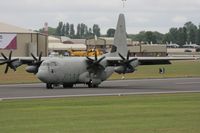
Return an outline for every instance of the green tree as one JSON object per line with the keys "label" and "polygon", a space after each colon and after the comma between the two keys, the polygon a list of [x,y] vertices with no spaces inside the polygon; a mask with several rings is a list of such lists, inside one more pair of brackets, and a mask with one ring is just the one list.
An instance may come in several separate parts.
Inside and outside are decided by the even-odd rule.
{"label": "green tree", "polygon": [[80,38],[81,36],[81,27],[79,23],[77,26],[77,35],[76,33],[77,38]]}
{"label": "green tree", "polygon": [[67,22],[65,26],[66,26],[65,32],[65,36],[69,36],[69,23]]}
{"label": "green tree", "polygon": [[148,31],[145,33],[145,38],[147,43],[151,44],[152,42],[153,44],[158,43],[156,41],[156,36],[152,33],[154,32]]}
{"label": "green tree", "polygon": [[161,43],[159,44],[163,43],[164,34],[160,33],[156,31],[157,32],[153,32],[154,37],[155,35],[156,42],[154,43]]}
{"label": "green tree", "polygon": [[92,30],[92,28],[89,28],[87,38],[92,38],[94,36]]}
{"label": "green tree", "polygon": [[195,43],[196,40],[197,26],[196,26],[190,21],[184,24],[185,29],[186,27],[187,33],[187,41],[190,42]]}
{"label": "green tree", "polygon": [[81,37],[82,38],[83,38],[85,31],[85,24],[81,23],[80,27],[80,31],[81,35],[80,33]]}
{"label": "green tree", "polygon": [[48,27],[48,34],[51,35],[56,35],[56,28]]}
{"label": "green tree", "polygon": [[185,33],[184,28],[179,28],[177,34],[177,41],[176,39],[177,44],[181,45],[181,46],[185,44],[187,38],[185,38]]}
{"label": "green tree", "polygon": [[107,37],[114,37],[115,31],[115,29],[111,28],[107,30]]}
{"label": "green tree", "polygon": [[76,37],[75,36],[74,24],[70,24],[70,37],[72,38]]}
{"label": "green tree", "polygon": [[93,27],[93,34],[97,36],[98,37],[100,37],[101,33],[100,35],[100,29],[98,25],[96,24],[94,24]]}
{"label": "green tree", "polygon": [[176,43],[177,43],[178,29],[176,28],[170,28],[169,32],[171,37],[171,42]]}
{"label": "green tree", "polygon": [[65,36],[66,30],[66,28],[65,23],[62,27],[61,32],[61,36]]}
{"label": "green tree", "polygon": [[200,45],[200,25],[199,25],[196,35],[196,44]]}
{"label": "green tree", "polygon": [[85,38],[88,37],[88,33],[89,33],[87,25],[85,25],[84,28],[84,36]]}
{"label": "green tree", "polygon": [[57,27],[56,30],[56,34],[60,36],[62,35],[63,22],[59,22]]}
{"label": "green tree", "polygon": [[172,37],[170,33],[166,33],[163,38],[163,43],[165,44],[166,43],[170,43],[172,41]]}

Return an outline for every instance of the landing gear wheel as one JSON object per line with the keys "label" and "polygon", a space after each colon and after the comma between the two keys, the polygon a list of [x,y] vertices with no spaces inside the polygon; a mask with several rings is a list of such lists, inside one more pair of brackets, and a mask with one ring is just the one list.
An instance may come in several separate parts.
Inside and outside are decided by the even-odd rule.
{"label": "landing gear wheel", "polygon": [[51,83],[47,83],[46,86],[47,89],[53,89],[53,85]]}
{"label": "landing gear wheel", "polygon": [[72,88],[73,86],[73,84],[63,84],[63,88]]}
{"label": "landing gear wheel", "polygon": [[93,84],[91,79],[88,84],[88,88],[98,88],[98,85],[97,84]]}

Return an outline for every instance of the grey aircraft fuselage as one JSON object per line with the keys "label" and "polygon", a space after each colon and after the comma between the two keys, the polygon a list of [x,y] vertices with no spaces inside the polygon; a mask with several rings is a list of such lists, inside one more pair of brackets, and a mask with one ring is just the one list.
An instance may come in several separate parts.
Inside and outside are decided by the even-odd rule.
{"label": "grey aircraft fuselage", "polygon": [[[86,58],[84,57],[53,57],[49,59],[44,61],[43,62],[39,68],[38,72],[36,75],[41,81],[45,83],[58,84],[73,84],[84,83],[88,83],[91,77],[91,76],[87,70],[88,64],[87,66]],[[114,68],[110,67],[106,67],[105,70],[102,71],[93,75],[92,75],[94,82],[97,82],[94,84],[99,84],[103,81],[105,80],[114,72]],[[101,64],[102,64],[106,65],[103,60]]]}

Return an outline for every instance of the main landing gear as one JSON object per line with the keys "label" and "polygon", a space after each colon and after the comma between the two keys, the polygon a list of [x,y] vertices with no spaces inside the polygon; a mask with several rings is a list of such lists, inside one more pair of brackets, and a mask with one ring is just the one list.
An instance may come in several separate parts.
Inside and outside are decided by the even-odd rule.
{"label": "main landing gear", "polygon": [[[56,86],[60,86],[58,85],[53,84],[49,83],[46,83],[46,88],[49,89],[53,89],[55,85]],[[63,88],[72,88],[73,86],[74,85],[69,83],[67,84],[63,84]]]}
{"label": "main landing gear", "polygon": [[63,88],[73,88],[73,84],[67,83],[69,84],[63,84]]}
{"label": "main landing gear", "polygon": [[88,88],[98,88],[98,84],[93,84],[92,80],[90,80],[88,84]]}
{"label": "main landing gear", "polygon": [[49,89],[53,89],[53,84],[50,83],[46,83],[46,88]]}

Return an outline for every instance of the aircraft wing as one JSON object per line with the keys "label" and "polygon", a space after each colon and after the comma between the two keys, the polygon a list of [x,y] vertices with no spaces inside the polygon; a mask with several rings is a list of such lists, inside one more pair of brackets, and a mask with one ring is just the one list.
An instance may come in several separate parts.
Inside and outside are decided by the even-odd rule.
{"label": "aircraft wing", "polygon": [[7,56],[2,53],[1,52],[2,57],[0,57],[0,65],[4,65],[6,64],[5,74],[6,73],[7,73],[9,68],[13,69],[15,72],[17,68],[22,65],[27,64],[29,67],[30,65],[28,72],[30,69],[30,72],[35,73],[37,73],[38,69],[43,61],[48,58],[51,58],[49,57],[42,57],[42,51],[39,56],[40,57],[35,57],[32,53],[31,56],[33,57],[12,57],[12,51],[10,51],[9,56]]}
{"label": "aircraft wing", "polygon": [[[33,57],[16,57],[12,58],[13,60],[14,58],[19,59],[19,61],[23,64],[28,64],[28,65],[34,62],[35,60],[34,61]],[[41,57],[42,62],[43,61],[51,57]],[[38,58],[37,56],[36,58]]]}
{"label": "aircraft wing", "polygon": [[[168,57],[130,57],[130,60],[134,59],[138,61],[140,65],[156,65],[167,64],[171,64],[170,61],[181,60],[195,60],[200,59],[200,57],[170,57],[166,56]],[[119,57],[107,57],[106,59],[107,61],[109,66],[117,66],[119,65],[121,60],[123,60]]]}
{"label": "aircraft wing", "polygon": [[[23,64],[31,64],[33,61],[34,63],[34,61],[33,57],[12,57],[12,60],[16,59]],[[50,57],[42,57],[41,60],[45,60],[49,58],[52,58]],[[2,57],[0,57],[0,62],[4,61],[6,60]],[[38,57],[37,56],[37,58],[38,58]]]}

